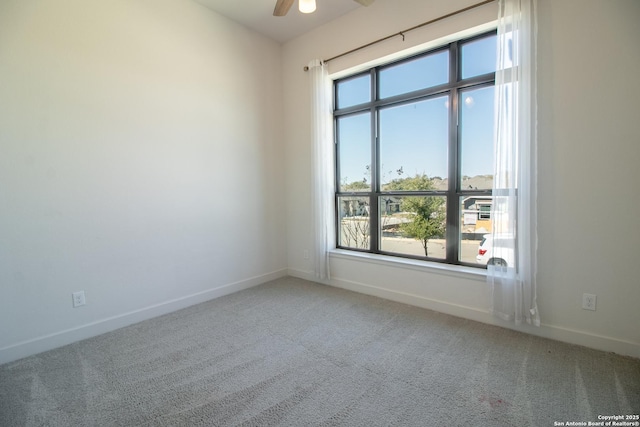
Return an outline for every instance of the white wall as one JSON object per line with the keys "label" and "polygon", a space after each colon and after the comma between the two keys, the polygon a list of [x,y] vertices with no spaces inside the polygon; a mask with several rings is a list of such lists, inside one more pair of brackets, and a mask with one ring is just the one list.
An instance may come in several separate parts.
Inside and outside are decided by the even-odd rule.
{"label": "white wall", "polygon": [[[629,343],[629,352],[640,358],[640,279],[638,274],[640,201],[636,186],[640,181],[638,162],[640,158],[640,80],[632,77],[640,67],[640,25],[640,2],[634,0],[596,1],[544,0],[540,5],[540,38],[539,91],[540,149],[539,156],[540,300],[541,314],[546,324]],[[582,293],[597,294],[597,312],[580,310]]]}
{"label": "white wall", "polygon": [[[539,0],[539,187],[538,210],[539,238],[539,306],[543,323],[541,328],[524,327],[520,329],[531,333],[597,348],[640,357],[640,286],[636,267],[640,234],[637,222],[640,204],[635,186],[639,183],[640,129],[638,122],[640,82],[633,74],[640,68],[640,50],[636,49],[640,36],[640,2],[633,0]],[[311,157],[308,133],[309,113],[308,82],[302,67],[313,58],[327,58],[355,47],[477,2],[471,1],[378,0],[372,7],[360,9],[284,45],[283,71],[286,83],[284,101],[287,124],[285,131],[288,173],[288,242],[290,274],[312,279],[312,263],[303,257],[303,250],[313,248],[310,217]],[[490,323],[498,323],[488,314],[490,292],[482,277],[464,272],[448,274],[436,269],[421,269],[401,264],[377,263],[361,258],[333,256],[331,284]],[[493,20],[498,13],[494,3],[407,35],[404,44],[399,38],[368,49],[356,55],[330,63],[330,72],[338,73],[362,63],[378,60],[398,51]],[[598,305],[595,312],[581,310],[582,293],[596,293]]]}
{"label": "white wall", "polygon": [[[241,27],[194,2],[164,0],[50,1],[3,0],[0,4],[0,363],[287,274],[283,185],[281,51],[280,45]],[[71,305],[71,292],[84,289],[88,304],[75,310]]]}

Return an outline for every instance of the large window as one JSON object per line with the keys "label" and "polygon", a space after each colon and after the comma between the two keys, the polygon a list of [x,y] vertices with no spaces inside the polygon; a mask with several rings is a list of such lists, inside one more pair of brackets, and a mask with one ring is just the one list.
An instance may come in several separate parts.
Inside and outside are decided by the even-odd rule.
{"label": "large window", "polygon": [[336,177],[336,215],[337,247],[345,249],[465,265],[484,266],[476,258],[483,235],[491,232],[492,225],[490,213],[492,201],[493,169],[494,90],[496,55],[496,37],[494,32],[459,41],[426,53],[335,81]]}

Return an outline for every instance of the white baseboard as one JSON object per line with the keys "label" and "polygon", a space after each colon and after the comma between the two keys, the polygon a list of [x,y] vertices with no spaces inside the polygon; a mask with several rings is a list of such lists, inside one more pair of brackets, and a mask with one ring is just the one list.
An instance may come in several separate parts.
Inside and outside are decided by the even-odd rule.
{"label": "white baseboard", "polygon": [[282,269],[273,272],[217,287],[136,310],[57,332],[0,348],[0,364],[9,362],[95,336],[178,310],[265,283],[272,280],[287,276],[287,269]]}
{"label": "white baseboard", "polygon": [[[605,336],[598,335],[588,332],[543,323],[539,328],[527,325],[517,326],[493,317],[488,310],[454,304],[449,302],[432,299],[422,296],[348,280],[332,277],[329,282],[321,282],[336,287],[428,309],[442,313],[471,320],[515,330],[546,338],[627,356],[640,358],[640,344]],[[289,275],[308,280],[318,282],[313,272],[293,269],[288,269]]]}
{"label": "white baseboard", "polygon": [[292,269],[282,269],[271,273],[220,286],[204,291],[94,322],[14,344],[0,349],[0,364],[5,363],[118,329],[133,324],[216,298],[256,286],[288,275],[333,286],[344,289],[432,310],[462,318],[512,329],[542,337],[624,355],[640,358],[640,344],[563,327],[545,324],[538,328],[527,326],[517,327],[492,317],[489,312],[477,308],[458,305],[425,297],[333,277],[330,281],[319,282],[311,271]]}
{"label": "white baseboard", "polygon": [[312,271],[293,269],[289,268],[291,269],[288,269],[288,275],[294,277],[295,277],[306,280],[317,282],[319,282],[319,280],[317,279]]}

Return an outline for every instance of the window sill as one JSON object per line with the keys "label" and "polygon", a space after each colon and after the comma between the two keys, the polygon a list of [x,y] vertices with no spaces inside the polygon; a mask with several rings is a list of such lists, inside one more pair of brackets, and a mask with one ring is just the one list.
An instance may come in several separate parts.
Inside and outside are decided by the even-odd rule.
{"label": "window sill", "polygon": [[486,282],[486,270],[464,266],[452,265],[434,262],[416,260],[383,255],[351,251],[340,249],[334,249],[329,251],[330,258],[342,259],[374,264],[396,268],[409,269],[427,273],[438,274],[474,280],[482,282]]}

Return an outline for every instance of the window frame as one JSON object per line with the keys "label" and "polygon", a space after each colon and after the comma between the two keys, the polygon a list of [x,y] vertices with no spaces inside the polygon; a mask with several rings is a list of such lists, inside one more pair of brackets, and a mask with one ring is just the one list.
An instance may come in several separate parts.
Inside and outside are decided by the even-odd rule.
{"label": "window frame", "polygon": [[[496,36],[497,30],[491,30],[470,37],[453,41],[441,46],[335,80],[333,84],[334,106],[333,112],[334,126],[334,200],[335,204],[334,215],[336,249],[349,251],[486,269],[485,265],[460,260],[462,198],[472,196],[492,197],[492,189],[462,189],[461,160],[461,113],[458,102],[462,93],[466,90],[491,86],[495,87],[495,71],[493,72],[462,79],[462,45],[485,38]],[[448,173],[447,177],[448,188],[444,190],[405,191],[381,191],[380,156],[380,110],[429,99],[445,95],[449,97],[448,132]],[[446,197],[446,228],[445,232],[446,246],[445,258],[417,256],[381,250],[380,201],[383,197],[434,196]],[[371,172],[370,189],[366,191],[341,191],[340,182],[340,119],[363,113],[369,113],[370,125]],[[447,83],[384,98],[379,98],[380,89],[379,82],[380,71],[442,51],[449,51],[449,79]],[[340,205],[339,201],[341,197],[361,197],[369,199],[369,249],[342,246],[340,240],[341,224]],[[370,82],[370,101],[337,109],[339,103],[338,84],[361,77],[368,74]]]}

